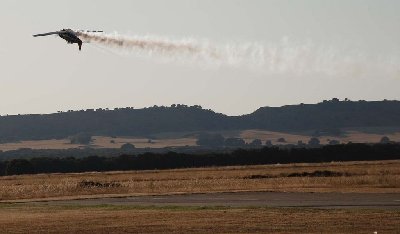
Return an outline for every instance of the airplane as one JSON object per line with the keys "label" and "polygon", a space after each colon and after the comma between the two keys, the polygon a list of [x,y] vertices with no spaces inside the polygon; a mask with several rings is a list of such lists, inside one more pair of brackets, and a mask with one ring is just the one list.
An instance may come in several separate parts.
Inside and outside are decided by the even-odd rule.
{"label": "airplane", "polygon": [[61,29],[63,30],[52,32],[51,32],[40,34],[33,35],[33,37],[44,36],[53,35],[57,35],[65,40],[70,44],[77,43],[79,47],[79,50],[81,50],[83,41],[79,38],[79,34],[87,32],[95,32],[93,33],[102,32],[104,31],[91,31],[79,30],[75,31],[71,29]]}

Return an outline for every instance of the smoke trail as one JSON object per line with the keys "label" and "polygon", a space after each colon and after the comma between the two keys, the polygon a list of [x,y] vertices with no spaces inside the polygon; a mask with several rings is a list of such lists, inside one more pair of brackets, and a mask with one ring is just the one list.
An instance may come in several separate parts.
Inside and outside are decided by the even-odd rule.
{"label": "smoke trail", "polygon": [[101,34],[85,33],[79,32],[79,37],[87,42],[92,42],[114,48],[121,49],[125,52],[133,52],[136,56],[156,59],[163,62],[177,62],[187,64],[195,64],[207,67],[234,66],[260,67],[264,65],[264,47],[260,44],[255,43],[231,44],[218,45],[210,43],[208,40],[202,40],[190,38],[175,40],[163,37],[145,36],[133,36],[129,37],[116,34]]}
{"label": "smoke trail", "polygon": [[187,64],[195,64],[208,67],[217,67],[224,66],[245,67],[264,72],[276,74],[288,73],[296,75],[313,74],[322,74],[332,76],[348,76],[383,75],[398,78],[400,78],[400,65],[398,56],[392,56],[378,57],[365,54],[359,51],[346,49],[339,49],[331,46],[317,45],[311,42],[293,43],[288,38],[284,38],[281,42],[273,44],[249,43],[230,43],[221,45],[213,44],[206,40],[201,40],[190,38],[178,40],[173,40],[164,37],[138,36],[127,37],[116,34],[107,34],[79,33],[79,36],[85,41],[92,42],[114,48],[118,48],[129,53],[133,52],[136,56],[154,59],[164,62],[177,62]]}
{"label": "smoke trail", "polygon": [[202,60],[206,61],[212,59],[218,59],[218,55],[211,48],[207,48],[202,44],[190,39],[184,40],[171,40],[163,38],[147,37],[128,37],[120,36],[116,34],[112,35],[99,35],[87,33],[79,33],[79,35],[84,41],[97,43],[116,48],[126,49],[136,53],[138,55],[144,57],[149,57],[160,56],[167,60],[172,60],[176,61],[181,60],[182,62],[188,59],[198,61]]}

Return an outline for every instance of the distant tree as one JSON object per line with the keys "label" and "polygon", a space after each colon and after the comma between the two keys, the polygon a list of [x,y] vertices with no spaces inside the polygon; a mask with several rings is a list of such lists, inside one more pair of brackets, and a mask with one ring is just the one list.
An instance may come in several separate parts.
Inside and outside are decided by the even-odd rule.
{"label": "distant tree", "polygon": [[272,141],[270,140],[266,140],[265,145],[265,146],[269,147],[273,146]]}
{"label": "distant tree", "polygon": [[297,142],[297,146],[301,147],[305,147],[306,146],[305,142],[304,144],[302,140],[300,140]]}
{"label": "distant tree", "polygon": [[254,147],[258,147],[262,146],[262,141],[259,139],[254,139],[250,144],[250,146]]}
{"label": "distant tree", "polygon": [[80,133],[69,137],[71,145],[72,144],[86,144],[84,145],[90,144],[92,140],[92,136],[90,134],[86,133]]}
{"label": "distant tree", "polygon": [[380,143],[382,144],[386,144],[391,143],[390,139],[388,138],[390,137],[385,136],[381,138]]}
{"label": "distant tree", "polygon": [[230,147],[241,147],[245,146],[245,141],[241,138],[227,138],[225,141],[225,146]]}
{"label": "distant tree", "polygon": [[278,138],[277,141],[277,142],[281,143],[285,143],[286,142],[285,138],[281,137],[282,138]]}
{"label": "distant tree", "polygon": [[318,138],[314,137],[313,137],[308,141],[308,145],[311,147],[316,147],[320,146],[320,140]]}
{"label": "distant tree", "polygon": [[136,149],[136,148],[133,144],[129,143],[126,143],[121,146],[121,150],[126,151],[131,151]]}
{"label": "distant tree", "polygon": [[110,140],[110,143],[115,144],[115,140]]}
{"label": "distant tree", "polygon": [[223,146],[225,140],[223,136],[221,134],[217,134],[201,133],[203,134],[199,134],[197,141],[196,140],[197,145],[203,146],[214,147],[219,147]]}

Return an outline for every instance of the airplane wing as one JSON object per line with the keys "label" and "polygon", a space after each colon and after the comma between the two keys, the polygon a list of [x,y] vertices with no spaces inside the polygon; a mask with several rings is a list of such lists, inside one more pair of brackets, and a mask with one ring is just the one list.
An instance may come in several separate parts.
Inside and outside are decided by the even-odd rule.
{"label": "airplane wing", "polygon": [[56,31],[54,32],[50,32],[42,34],[38,34],[32,36],[34,37],[43,36],[54,35],[52,34],[57,34],[62,33],[60,31]]}

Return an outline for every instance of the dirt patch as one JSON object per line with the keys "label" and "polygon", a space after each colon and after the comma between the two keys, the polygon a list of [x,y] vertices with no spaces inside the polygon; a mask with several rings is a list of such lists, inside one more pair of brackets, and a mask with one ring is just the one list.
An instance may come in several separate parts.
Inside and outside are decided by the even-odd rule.
{"label": "dirt patch", "polygon": [[80,188],[117,188],[122,186],[120,183],[112,181],[113,182],[101,182],[93,181],[83,180],[79,182],[78,182],[77,186]]}
{"label": "dirt patch", "polygon": [[300,173],[296,172],[297,173],[291,173],[286,176],[289,177],[332,177],[347,176],[351,176],[351,174],[346,172],[345,173],[341,172],[339,172],[326,170],[320,171],[319,169],[318,171],[310,172],[304,172]]}
{"label": "dirt patch", "polygon": [[290,177],[335,177],[348,176],[352,176],[352,174],[347,172],[341,172],[325,170],[316,170],[318,171],[308,172],[296,172],[288,174],[286,173],[282,173],[278,175],[272,175],[268,174],[260,175],[252,175],[241,177],[244,179],[267,179],[271,178]]}

